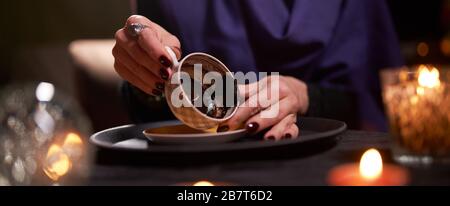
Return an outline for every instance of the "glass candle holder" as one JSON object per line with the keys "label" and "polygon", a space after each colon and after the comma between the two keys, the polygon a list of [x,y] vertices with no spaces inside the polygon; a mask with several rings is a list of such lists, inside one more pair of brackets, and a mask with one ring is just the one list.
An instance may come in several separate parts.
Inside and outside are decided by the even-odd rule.
{"label": "glass candle holder", "polygon": [[90,121],[75,100],[52,84],[46,82],[22,84],[10,85],[0,91],[0,186],[53,185],[83,185],[88,181],[91,163],[94,158],[87,139],[92,132]]}
{"label": "glass candle holder", "polygon": [[395,140],[392,150],[393,159],[400,163],[407,164],[429,164],[439,162],[450,162],[450,90],[449,86],[450,72],[448,69],[437,69],[437,67],[430,65],[419,65],[417,66],[383,70],[381,73],[381,78],[383,90],[382,94],[386,112],[389,122],[390,132]]}

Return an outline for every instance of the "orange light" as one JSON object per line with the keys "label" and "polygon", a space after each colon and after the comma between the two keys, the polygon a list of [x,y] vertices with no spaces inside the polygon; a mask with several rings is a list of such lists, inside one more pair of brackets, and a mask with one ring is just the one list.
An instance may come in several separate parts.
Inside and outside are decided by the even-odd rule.
{"label": "orange light", "polygon": [[422,64],[419,68],[418,72],[419,72],[418,82],[420,86],[430,88],[438,87],[440,85],[439,72],[435,67],[433,67],[430,69],[427,67],[423,65]]}
{"label": "orange light", "polygon": [[381,176],[383,169],[383,164],[381,156],[379,152],[375,149],[370,149],[365,152],[361,158],[359,166],[359,171],[361,176],[366,179],[368,180],[372,180],[376,179]]}
{"label": "orange light", "polygon": [[441,51],[445,56],[449,56],[450,58],[450,39],[443,39],[440,46],[441,47]]}
{"label": "orange light", "polygon": [[62,146],[62,148],[64,151],[73,161],[77,161],[82,155],[83,149],[83,142],[81,138],[78,134],[74,133],[68,133],[66,136]]}
{"label": "orange light", "polygon": [[429,48],[428,44],[424,42],[420,42],[417,46],[417,54],[422,57],[423,57],[427,56],[429,52]]}
{"label": "orange light", "polygon": [[51,179],[55,181],[56,181],[61,177],[63,176],[70,170],[71,166],[71,162],[68,155],[64,153],[64,152],[61,147],[55,144],[54,144],[52,145],[51,145],[47,153],[44,165],[44,171],[47,176]]}
{"label": "orange light", "polygon": [[68,133],[65,140],[63,144],[63,147],[73,145],[77,145],[77,146],[82,144],[83,143],[79,135],[78,135],[74,133]]}
{"label": "orange light", "polygon": [[377,150],[372,148],[368,150],[363,154],[359,163],[351,163],[347,164],[339,165],[331,169],[329,175],[328,180],[331,185],[342,186],[393,186],[406,185],[409,180],[409,176],[407,170],[401,167],[395,165],[389,164],[384,164],[382,158],[380,154]]}
{"label": "orange light", "polygon": [[199,181],[195,183],[194,182],[193,186],[214,186],[214,184],[208,181]]}

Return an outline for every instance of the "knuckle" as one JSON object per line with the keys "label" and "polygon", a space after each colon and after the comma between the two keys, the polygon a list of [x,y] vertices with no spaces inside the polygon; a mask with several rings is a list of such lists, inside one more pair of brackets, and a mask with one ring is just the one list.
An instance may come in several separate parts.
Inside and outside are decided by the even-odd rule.
{"label": "knuckle", "polygon": [[173,45],[174,48],[175,46],[178,50],[181,44],[180,41],[175,35],[171,34],[169,34],[169,36],[167,37],[171,42],[172,40],[175,45]]}
{"label": "knuckle", "polygon": [[175,42],[177,47],[178,45],[178,48],[181,44],[180,41],[176,36],[171,34],[170,36]]}
{"label": "knuckle", "polygon": [[128,18],[126,22],[127,24],[128,25],[132,23],[135,23],[139,18],[143,18],[142,17],[141,15],[132,15],[129,17]]}
{"label": "knuckle", "polygon": [[114,36],[115,39],[118,40],[122,40],[122,34],[124,30],[122,29],[118,29],[120,30],[117,30]]}
{"label": "knuckle", "polygon": [[119,59],[121,56],[121,46],[116,43],[116,44],[112,49],[112,54],[115,59]]}
{"label": "knuckle", "polygon": [[[151,25],[147,25],[147,29],[144,29],[142,32],[143,36],[144,36],[148,38],[154,38],[159,40],[159,41],[161,40],[161,36],[157,30],[156,28],[155,28]],[[147,34],[149,35],[146,35]]]}
{"label": "knuckle", "polygon": [[116,54],[118,54],[117,49],[117,45],[115,45],[112,50],[112,54],[116,59],[118,55]]}
{"label": "knuckle", "polygon": [[289,88],[284,84],[279,84],[278,89],[279,89],[279,93],[283,95],[283,94],[287,94],[289,92]]}
{"label": "knuckle", "polygon": [[114,61],[114,67],[115,71],[119,74],[121,73],[121,68],[119,63],[117,62],[119,61]]}

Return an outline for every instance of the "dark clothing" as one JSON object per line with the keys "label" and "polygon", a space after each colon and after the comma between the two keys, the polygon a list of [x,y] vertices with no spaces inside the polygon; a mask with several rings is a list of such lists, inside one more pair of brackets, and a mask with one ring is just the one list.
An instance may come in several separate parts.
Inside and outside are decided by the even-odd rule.
{"label": "dark clothing", "polygon": [[[221,60],[233,71],[255,71],[278,72],[282,75],[290,75],[306,82],[309,88],[310,108],[307,115],[332,118],[346,121],[351,128],[379,130],[386,130],[386,122],[383,111],[378,74],[381,68],[399,66],[403,64],[397,40],[385,2],[381,0],[367,0],[363,1],[353,0],[289,0],[285,1],[273,0],[193,0],[187,1],[165,0],[158,3],[154,1],[139,1],[139,13],[162,25],[180,39],[184,54],[200,51],[211,54]],[[130,105],[133,109],[143,115],[150,115],[154,112],[144,113],[145,107],[140,108]],[[139,120],[148,121],[145,116]]]}

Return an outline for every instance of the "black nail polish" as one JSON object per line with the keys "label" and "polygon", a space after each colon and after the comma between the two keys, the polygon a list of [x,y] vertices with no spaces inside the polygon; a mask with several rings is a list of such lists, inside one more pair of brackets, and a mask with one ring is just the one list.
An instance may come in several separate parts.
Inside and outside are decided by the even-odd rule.
{"label": "black nail polish", "polygon": [[256,130],[257,132],[257,130],[259,126],[259,124],[255,122],[253,122],[246,125],[246,130],[250,133],[254,133]]}
{"label": "black nail polish", "polygon": [[166,67],[170,67],[172,66],[172,62],[168,59],[166,58],[168,57],[162,56],[159,58],[160,63],[164,66]]}
{"label": "black nail polish", "polygon": [[271,140],[275,140],[275,137],[274,136],[270,136],[266,139]]}
{"label": "black nail polish", "polygon": [[160,90],[154,89],[153,88],[152,93],[156,96],[161,96],[162,94],[162,92]]}
{"label": "black nail polish", "polygon": [[293,138],[291,137],[293,136],[289,133],[285,134],[284,138],[287,139]]}
{"label": "black nail polish", "polygon": [[163,80],[168,80],[168,77],[169,75],[166,69],[165,68],[161,68],[160,71],[160,75]]}
{"label": "black nail polish", "polygon": [[156,84],[155,84],[157,89],[162,90],[164,89],[164,83],[157,82]]}
{"label": "black nail polish", "polygon": [[229,126],[225,125],[218,127],[217,132],[225,132],[229,130]]}

